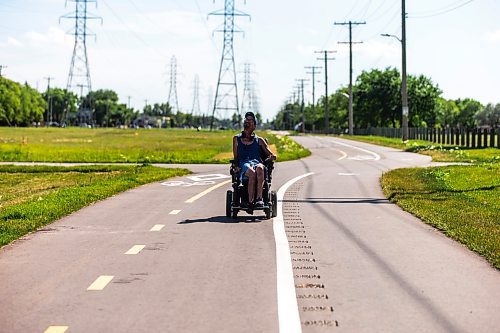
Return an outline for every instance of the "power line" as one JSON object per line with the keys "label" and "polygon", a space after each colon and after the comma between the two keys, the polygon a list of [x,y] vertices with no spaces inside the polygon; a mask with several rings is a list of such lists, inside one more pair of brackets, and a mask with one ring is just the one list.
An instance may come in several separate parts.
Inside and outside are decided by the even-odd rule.
{"label": "power line", "polygon": [[[426,12],[422,12],[420,16],[417,12],[417,14],[413,16],[409,16],[409,18],[427,18],[431,17],[438,16],[451,12],[465,6],[466,5],[474,1],[475,0],[468,0],[464,2],[460,1],[456,2],[440,9],[436,10],[436,12],[428,14],[422,14]],[[463,2],[459,4],[455,6],[458,2]],[[448,7],[453,6],[455,7],[450,8]]]}

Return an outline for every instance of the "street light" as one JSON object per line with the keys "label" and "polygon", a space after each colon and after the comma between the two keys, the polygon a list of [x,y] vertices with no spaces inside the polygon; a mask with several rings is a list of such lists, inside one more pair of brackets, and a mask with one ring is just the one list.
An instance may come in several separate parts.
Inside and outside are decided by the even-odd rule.
{"label": "street light", "polygon": [[402,131],[403,129],[402,138],[403,142],[408,141],[409,134],[408,133],[408,119],[409,113],[407,91],[407,84],[406,61],[406,25],[405,23],[406,19],[405,4],[405,0],[402,0],[402,38],[389,34],[381,34],[381,36],[388,37],[393,37],[397,39],[402,45],[402,85],[401,89],[402,99]]}

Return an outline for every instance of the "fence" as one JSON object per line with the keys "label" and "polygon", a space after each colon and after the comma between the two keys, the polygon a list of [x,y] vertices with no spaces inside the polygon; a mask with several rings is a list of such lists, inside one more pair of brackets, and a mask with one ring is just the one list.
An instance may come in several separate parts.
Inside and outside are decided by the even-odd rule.
{"label": "fence", "polygon": [[[446,128],[442,129],[438,128],[409,128],[409,139],[416,140],[423,140],[445,145],[452,145],[473,148],[484,148],[491,147],[500,148],[500,127],[496,128],[475,128],[471,129],[461,128]],[[402,138],[402,128],[368,128],[366,129],[354,129],[354,135],[370,135],[394,138]]]}

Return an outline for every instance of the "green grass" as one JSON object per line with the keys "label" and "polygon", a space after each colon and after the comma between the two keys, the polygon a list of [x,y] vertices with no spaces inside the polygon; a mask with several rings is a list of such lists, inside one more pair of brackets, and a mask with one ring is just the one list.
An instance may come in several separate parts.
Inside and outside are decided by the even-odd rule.
{"label": "green grass", "polygon": [[[74,128],[5,128],[0,128],[0,161],[61,162],[71,162],[156,163],[227,163],[232,157],[232,137],[235,131],[204,131],[173,129],[96,129]],[[283,161],[308,156],[310,152],[292,141],[287,137],[279,137],[267,132],[257,132],[262,136],[267,137],[278,155],[278,160]]]}
{"label": "green grass", "polygon": [[26,234],[95,202],[101,200],[128,189],[151,182],[158,181],[171,177],[189,174],[189,170],[181,169],[168,169],[149,166],[90,166],[68,167],[22,166],[0,165],[0,247]]}
{"label": "green grass", "polygon": [[400,149],[406,151],[413,152],[417,152],[422,154],[431,156],[435,162],[454,162],[477,163],[481,163],[500,162],[500,149],[496,148],[492,148],[474,149],[449,145],[441,145],[427,141],[417,140],[410,140],[406,143],[403,143],[400,138],[390,138],[374,136],[351,136],[345,135],[344,138],[364,142]]}
{"label": "green grass", "polygon": [[485,257],[495,268],[500,269],[500,163],[495,163],[463,166],[459,165],[442,167],[401,169],[393,170],[383,175],[381,182],[384,193],[390,200],[429,224],[442,231],[448,236],[464,244],[470,249]]}

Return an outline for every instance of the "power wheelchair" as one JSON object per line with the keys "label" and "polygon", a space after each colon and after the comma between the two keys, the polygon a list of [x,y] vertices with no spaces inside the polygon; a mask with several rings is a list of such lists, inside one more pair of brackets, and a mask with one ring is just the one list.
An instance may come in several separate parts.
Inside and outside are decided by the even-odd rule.
{"label": "power wheelchair", "polygon": [[232,177],[232,190],[228,190],[226,196],[226,216],[229,217],[236,218],[240,210],[245,211],[249,214],[253,215],[254,211],[263,210],[267,219],[277,216],[277,196],[276,192],[271,190],[272,173],[274,168],[274,161],[267,159],[267,157],[261,149],[261,156],[263,161],[264,169],[263,197],[264,205],[263,207],[242,207],[242,202],[248,202],[248,179],[241,181],[239,173],[236,168],[238,167],[238,162],[235,160],[230,160],[230,173]]}

